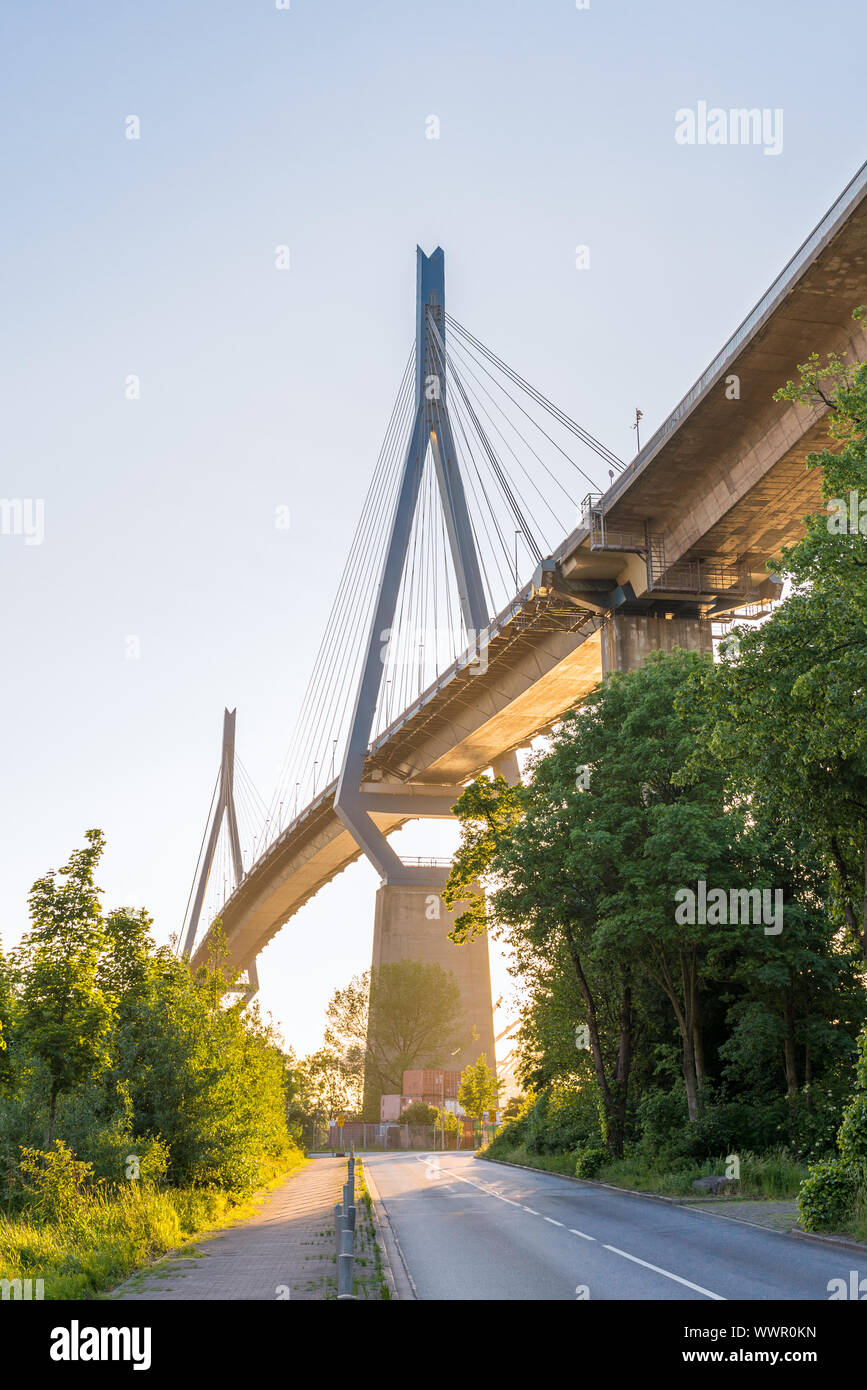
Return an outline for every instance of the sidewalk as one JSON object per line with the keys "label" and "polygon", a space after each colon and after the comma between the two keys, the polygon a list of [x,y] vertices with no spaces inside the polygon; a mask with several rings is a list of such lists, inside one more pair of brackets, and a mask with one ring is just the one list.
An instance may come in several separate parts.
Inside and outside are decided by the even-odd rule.
{"label": "sidewalk", "polygon": [[[167,1257],[128,1278],[107,1297],[123,1300],[320,1300],[336,1297],[336,1274],[333,1205],[342,1198],[342,1187],[347,1175],[346,1161],[331,1158],[313,1159],[267,1198],[258,1214],[231,1228],[196,1241],[197,1252],[193,1256]],[[359,1297],[379,1298],[371,1263],[356,1261]],[[358,1221],[367,1213],[359,1206]]]}

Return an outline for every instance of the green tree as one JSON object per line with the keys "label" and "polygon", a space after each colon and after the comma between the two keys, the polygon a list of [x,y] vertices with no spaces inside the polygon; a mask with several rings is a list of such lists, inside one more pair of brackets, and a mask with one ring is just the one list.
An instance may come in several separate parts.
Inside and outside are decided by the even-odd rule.
{"label": "green tree", "polygon": [[443,1060],[467,1043],[460,992],[454,976],[436,964],[409,959],[385,964],[372,974],[370,993],[368,1043],[365,1084],[365,1115],[378,1120],[380,1094],[402,1094],[404,1070],[442,1065]]}
{"label": "green tree", "polygon": [[733,782],[770,823],[787,826],[791,836],[809,833],[834,871],[840,914],[867,961],[867,642],[867,469],[867,363],[849,367],[835,354],[822,363],[814,353],[776,398],[828,409],[830,446],[808,456],[807,467],[822,470],[821,491],[824,509],[806,518],[806,535],[773,566],[791,580],[792,593],[768,620],[752,631],[737,627],[725,661],[699,674],[686,699],[703,706],[706,718],[702,743],[726,761]]}
{"label": "green tree", "polygon": [[486,1054],[482,1053],[477,1062],[464,1069],[458,1093],[458,1102],[468,1116],[481,1121],[487,1111],[496,1109],[501,1085],[495,1073],[487,1064]]}
{"label": "green tree", "polygon": [[325,1047],[338,1057],[342,1082],[346,1095],[346,1104],[353,1113],[361,1109],[364,1085],[365,1065],[368,1043],[368,1027],[370,971],[352,978],[348,985],[335,991],[332,995],[326,1010]]}
{"label": "green tree", "polygon": [[13,1081],[13,1076],[9,1043],[12,1027],[13,995],[11,969],[0,947],[0,1093],[11,1091]]}
{"label": "green tree", "polygon": [[94,876],[105,842],[101,831],[95,829],[86,832],[86,847],[73,853],[61,871],[62,883],[52,870],[34,884],[29,900],[32,924],[16,953],[16,974],[20,981],[18,1025],[32,1053],[45,1064],[49,1077],[47,1144],[52,1142],[58,1097],[106,1068],[110,1059],[109,1047],[114,1003],[100,981],[100,959],[105,946],[105,933]]}

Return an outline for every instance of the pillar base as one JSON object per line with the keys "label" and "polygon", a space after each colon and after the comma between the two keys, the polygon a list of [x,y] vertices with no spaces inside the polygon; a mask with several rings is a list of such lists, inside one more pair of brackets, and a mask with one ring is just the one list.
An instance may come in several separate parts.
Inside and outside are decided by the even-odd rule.
{"label": "pillar base", "polygon": [[[463,1008],[463,1029],[471,1040],[454,1056],[430,1058],[429,1066],[449,1070],[462,1070],[484,1054],[490,1067],[495,1068],[493,1017],[487,936],[459,946],[447,939],[459,912],[449,913],[440,895],[447,875],[443,873],[438,880],[427,884],[393,884],[380,887],[376,896],[373,950],[371,966],[373,976],[382,965],[404,960],[415,960],[437,965],[454,976],[460,991]],[[364,1116],[379,1121],[379,1089],[365,1080]],[[435,869],[430,878],[437,878]]]}

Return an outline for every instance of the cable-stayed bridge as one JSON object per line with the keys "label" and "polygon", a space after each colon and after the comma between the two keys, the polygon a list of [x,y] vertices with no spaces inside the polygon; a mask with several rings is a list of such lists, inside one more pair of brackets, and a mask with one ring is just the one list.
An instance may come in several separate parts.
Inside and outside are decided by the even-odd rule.
{"label": "cable-stayed bridge", "polygon": [[476,1038],[465,1055],[494,1054],[486,942],[455,949],[445,938],[451,922],[439,899],[448,866],[400,860],[387,836],[412,818],[447,817],[465,782],[489,768],[517,777],[517,752],[585,697],[606,671],[638,665],[648,651],[682,646],[710,651],[716,625],[761,615],[780,593],[766,566],[799,533],[818,496],[818,479],[803,468],[807,452],[824,444],[823,413],[772,401],[772,393],[812,351],[845,351],[853,361],[867,356],[865,331],[850,315],[867,297],[867,172],[862,168],[658,432],[627,465],[446,312],[443,252],[418,253],[416,334],[292,740],[270,803],[262,801],[234,750],[234,711],[225,717],[221,762],[180,943],[195,970],[206,958],[209,924],[220,917],[233,970],[248,970],[248,998],[255,992],[257,954],[306,901],[363,852],[380,872],[372,964],[408,956],[438,961],[456,973]]}

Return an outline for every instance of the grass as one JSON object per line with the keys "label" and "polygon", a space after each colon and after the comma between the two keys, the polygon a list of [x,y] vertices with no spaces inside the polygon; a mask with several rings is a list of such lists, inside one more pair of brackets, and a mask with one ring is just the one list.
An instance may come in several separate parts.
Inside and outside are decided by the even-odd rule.
{"label": "grass", "polygon": [[[596,1179],[625,1189],[665,1196],[697,1196],[691,1184],[699,1177],[725,1174],[725,1157],[703,1161],[677,1160],[673,1162],[651,1161],[645,1155],[631,1154],[619,1160],[612,1160],[601,1167]],[[737,1196],[782,1200],[796,1197],[801,1180],[807,1176],[808,1166],[792,1159],[784,1149],[767,1155],[741,1154]],[[566,1152],[547,1154],[531,1153],[524,1145],[507,1151],[498,1146],[494,1154],[487,1150],[481,1155],[574,1177],[577,1154]],[[863,1217],[867,1225],[867,1207]]]}
{"label": "grass", "polygon": [[371,1237],[371,1243],[375,1266],[375,1276],[379,1290],[380,1300],[385,1301],[391,1300],[391,1290],[384,1272],[378,1234],[373,1222],[372,1199],[366,1184],[363,1164],[360,1159],[356,1158],[355,1170],[356,1176],[356,1203],[361,1202],[365,1208],[367,1223]]}
{"label": "grass", "polygon": [[307,1162],[299,1150],[288,1162],[274,1163],[262,1187],[254,1193],[237,1194],[204,1188],[159,1188],[130,1185],[115,1190],[83,1193],[71,1215],[63,1222],[39,1221],[26,1211],[16,1216],[0,1215],[0,1278],[43,1279],[45,1299],[59,1300],[93,1298],[167,1252],[193,1253],[189,1246],[207,1232],[224,1228],[254,1213],[267,1193]]}

